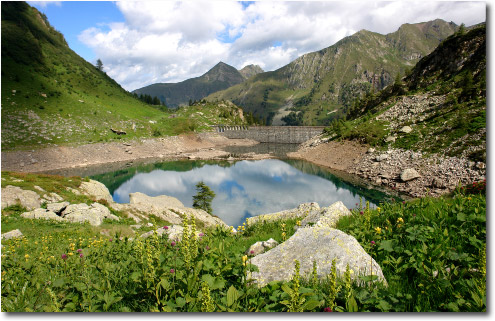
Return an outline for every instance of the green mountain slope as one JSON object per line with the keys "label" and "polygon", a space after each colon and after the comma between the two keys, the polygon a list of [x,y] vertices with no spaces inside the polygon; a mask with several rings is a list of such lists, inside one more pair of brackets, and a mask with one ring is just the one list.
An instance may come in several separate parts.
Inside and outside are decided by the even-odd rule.
{"label": "green mountain slope", "polygon": [[289,118],[292,124],[304,124],[308,125],[327,124],[333,119],[338,118],[345,114],[356,98],[368,92],[377,91],[392,83],[399,73],[403,74],[408,69],[415,65],[418,60],[433,51],[440,42],[454,32],[456,28],[455,24],[439,20],[429,22],[403,25],[396,32],[385,35],[363,30],[343,39],[332,46],[300,57],[289,64],[275,71],[258,74],[246,82],[208,96],[208,100],[228,99],[259,116],[263,116],[270,123],[273,118],[280,121],[281,115],[286,115],[291,111],[295,111]]}
{"label": "green mountain slope", "polygon": [[[473,161],[486,162],[486,26],[483,24],[468,31],[461,30],[441,43],[431,54],[421,59],[406,77],[374,95],[369,95],[357,102],[350,111],[348,121],[335,121],[328,130],[334,139],[341,138],[356,139],[382,148],[391,147],[456,156],[466,157]],[[411,129],[403,128],[408,125]]]}
{"label": "green mountain slope", "polygon": [[140,94],[146,94],[157,97],[169,107],[177,107],[181,105],[186,105],[191,101],[201,100],[203,98],[214,92],[219,91],[243,82],[245,78],[237,69],[227,64],[220,62],[202,76],[190,79],[177,83],[159,83],[150,85],[133,91],[133,93]]}
{"label": "green mountain slope", "polygon": [[[1,2],[1,42],[2,50],[1,73],[1,117],[2,150],[35,148],[55,144],[63,144],[84,143],[177,134],[187,131],[207,129],[211,124],[242,122],[241,113],[236,106],[225,104],[198,104],[190,108],[173,113],[143,103],[135,98],[112,79],[79,56],[69,48],[62,34],[56,31],[49,23],[45,16],[36,9],[23,2]],[[128,134],[120,136],[110,130],[113,129],[124,131]],[[203,116],[194,118],[190,116],[200,111]]]}

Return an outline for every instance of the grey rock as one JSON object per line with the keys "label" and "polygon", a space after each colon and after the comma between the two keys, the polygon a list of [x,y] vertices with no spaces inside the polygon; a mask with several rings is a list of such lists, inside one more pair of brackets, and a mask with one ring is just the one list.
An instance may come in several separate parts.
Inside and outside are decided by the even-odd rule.
{"label": "grey rock", "polygon": [[312,226],[323,227],[330,227],[334,228],[337,222],[341,217],[351,215],[351,213],[347,207],[340,201],[334,203],[328,207],[323,208],[319,211],[313,211],[308,214],[301,222],[302,227]]}
{"label": "grey rock", "polygon": [[388,136],[385,138],[385,142],[395,142],[396,138],[395,136]]}
{"label": "grey rock", "polygon": [[49,202],[59,202],[63,201],[63,198],[57,194],[55,193],[49,193],[51,194],[46,195],[48,194],[43,195],[43,199]]}
{"label": "grey rock", "polygon": [[389,158],[389,155],[387,154],[383,154],[376,156],[375,160],[378,162],[380,162]]}
{"label": "grey rock", "polygon": [[400,175],[401,180],[404,182],[405,182],[421,177],[421,176],[415,169],[411,168],[406,168],[408,169],[403,170],[401,174]]}
{"label": "grey rock", "polygon": [[279,243],[275,240],[272,238],[268,239],[270,240],[264,241],[259,241],[252,245],[251,244],[250,248],[244,253],[251,256],[255,256],[260,254],[278,245]]}
{"label": "grey rock", "polygon": [[14,205],[19,204],[29,210],[32,210],[41,206],[41,200],[39,196],[36,192],[28,190],[24,190],[19,187],[9,185],[1,189],[1,207],[2,209],[6,207]]}
{"label": "grey rock", "polygon": [[363,275],[377,275],[379,281],[386,282],[380,267],[365,251],[355,238],[336,229],[325,227],[315,227],[311,228],[301,228],[288,240],[276,247],[251,259],[250,263],[258,266],[259,272],[254,272],[250,275],[260,287],[276,280],[290,280],[294,272],[294,260],[298,260],[300,264],[300,275],[310,275],[313,268],[313,261],[316,261],[319,278],[325,278],[331,271],[331,261],[336,258],[337,274],[342,276],[348,264],[353,272],[350,277],[356,282],[360,282],[358,276]]}
{"label": "grey rock", "polygon": [[50,210],[41,208],[40,208],[35,209],[35,210],[21,214],[21,217],[31,219],[50,219],[58,221],[63,221],[63,218],[59,216],[54,212]]}
{"label": "grey rock", "polygon": [[17,229],[15,230],[14,230],[1,234],[1,238],[2,240],[6,240],[14,238],[23,237],[23,236],[22,232],[18,229]]}
{"label": "grey rock", "polygon": [[60,202],[56,203],[51,203],[47,204],[47,210],[51,211],[59,215],[60,215],[65,208],[71,204],[68,202]]}
{"label": "grey rock", "polygon": [[83,194],[87,195],[91,197],[95,200],[99,200],[102,199],[108,202],[108,203],[112,203],[113,199],[107,187],[103,184],[99,182],[94,180],[90,180],[89,182],[82,182],[79,188]]}
{"label": "grey rock", "polygon": [[400,132],[404,133],[408,133],[412,132],[413,129],[409,126],[405,126],[401,128],[400,131]]}
{"label": "grey rock", "polygon": [[82,223],[87,222],[94,226],[100,226],[105,218],[116,220],[120,220],[116,215],[111,214],[109,209],[103,205],[98,203],[94,203],[90,205],[84,204],[72,204],[68,206],[61,214],[64,219],[70,222],[77,223],[75,222]]}
{"label": "grey rock", "polygon": [[281,219],[298,218],[302,218],[308,215],[314,211],[320,211],[319,203],[314,202],[310,202],[312,203],[307,203],[301,204],[296,208],[279,212],[261,215],[256,216],[248,218],[246,220],[247,225],[251,225],[260,222],[266,222],[277,221]]}
{"label": "grey rock", "polygon": [[370,147],[367,151],[368,154],[373,153],[375,152],[375,148]]}

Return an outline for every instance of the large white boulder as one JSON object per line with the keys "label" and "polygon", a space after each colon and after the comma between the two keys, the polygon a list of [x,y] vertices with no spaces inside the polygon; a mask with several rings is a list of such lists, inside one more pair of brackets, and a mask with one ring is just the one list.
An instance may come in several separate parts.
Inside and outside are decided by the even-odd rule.
{"label": "large white boulder", "polygon": [[337,274],[343,277],[347,264],[352,271],[351,278],[356,282],[360,282],[358,276],[363,275],[376,275],[380,281],[386,282],[380,267],[363,248],[355,238],[337,229],[326,227],[299,228],[293,236],[278,246],[251,259],[250,263],[258,266],[259,272],[252,272],[251,276],[260,287],[276,280],[290,280],[294,273],[294,260],[300,260],[300,272],[302,276],[311,274],[313,267],[313,261],[316,261],[318,278],[324,278],[331,273],[331,260],[336,259]]}

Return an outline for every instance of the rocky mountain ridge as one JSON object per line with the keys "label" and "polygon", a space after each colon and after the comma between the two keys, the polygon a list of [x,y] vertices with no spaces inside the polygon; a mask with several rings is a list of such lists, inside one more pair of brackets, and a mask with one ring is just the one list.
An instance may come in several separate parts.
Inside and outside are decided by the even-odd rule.
{"label": "rocky mountain ridge", "polygon": [[287,65],[275,71],[258,74],[246,82],[209,96],[210,100],[229,99],[247,110],[271,120],[277,114],[286,110],[301,114],[300,119],[295,124],[303,124],[307,125],[326,124],[332,119],[338,118],[345,114],[356,98],[368,92],[380,90],[394,81],[398,74],[404,74],[405,70],[414,66],[417,61],[434,50],[442,40],[453,34],[457,27],[454,23],[437,20],[416,24],[404,24],[396,32],[385,35],[363,30],[341,40],[328,48],[303,55]]}

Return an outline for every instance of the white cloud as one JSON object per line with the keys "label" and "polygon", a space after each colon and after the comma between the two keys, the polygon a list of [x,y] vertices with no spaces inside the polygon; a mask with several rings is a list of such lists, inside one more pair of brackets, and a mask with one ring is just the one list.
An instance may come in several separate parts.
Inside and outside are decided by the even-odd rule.
{"label": "white cloud", "polygon": [[90,28],[80,34],[79,39],[94,50],[97,57],[104,62],[107,73],[130,91],[155,82],[177,82],[203,74],[221,60],[239,69],[248,64],[258,64],[266,70],[275,70],[306,53],[328,47],[344,37],[363,29],[385,34],[395,31],[402,23],[416,23],[439,18],[459,24],[464,23],[468,26],[486,20],[486,4],[482,2],[432,1],[393,1],[383,2],[361,1],[312,1],[308,2],[290,1],[257,1],[244,8],[241,3],[230,1],[186,1],[182,2],[160,1],[122,1],[116,3],[125,18],[125,22]]}
{"label": "white cloud", "polygon": [[44,9],[45,8],[50,5],[54,5],[58,7],[59,7],[62,5],[61,1],[28,1],[28,5],[29,4],[36,7]]}

